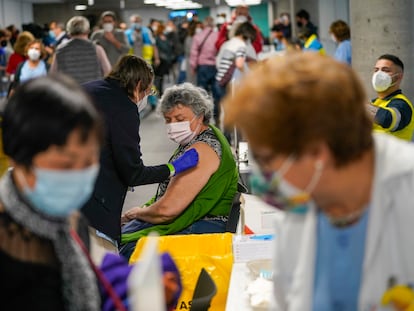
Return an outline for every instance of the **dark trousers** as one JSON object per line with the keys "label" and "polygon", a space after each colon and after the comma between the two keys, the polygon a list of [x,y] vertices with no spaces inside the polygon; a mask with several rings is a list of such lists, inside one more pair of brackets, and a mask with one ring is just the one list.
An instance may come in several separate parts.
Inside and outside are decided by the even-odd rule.
{"label": "dark trousers", "polygon": [[213,99],[214,103],[214,116],[216,123],[219,118],[220,114],[220,97],[217,91],[216,84],[215,76],[217,71],[215,65],[199,65],[197,68],[197,85],[212,94]]}

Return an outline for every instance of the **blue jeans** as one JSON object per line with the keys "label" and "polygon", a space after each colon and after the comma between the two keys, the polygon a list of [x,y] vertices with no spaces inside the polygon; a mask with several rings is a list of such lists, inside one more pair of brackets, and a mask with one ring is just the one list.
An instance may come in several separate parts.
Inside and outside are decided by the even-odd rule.
{"label": "blue jeans", "polygon": [[216,82],[215,77],[217,71],[215,65],[199,65],[197,68],[197,85],[202,88],[211,93],[214,101],[214,115],[216,118],[219,117],[220,111],[220,105],[219,107],[220,97],[215,86]]}
{"label": "blue jeans", "polygon": [[[183,234],[192,234],[215,233],[222,233],[226,231],[226,226],[227,222],[220,220],[206,220],[202,219],[195,222],[186,228],[181,231],[174,233],[174,235]],[[154,225],[149,223],[138,220],[132,220],[122,227],[122,234],[126,233],[130,233],[142,230],[154,226]],[[133,252],[135,248],[137,241],[134,241],[121,245],[119,249],[119,253],[127,259],[129,259]]]}

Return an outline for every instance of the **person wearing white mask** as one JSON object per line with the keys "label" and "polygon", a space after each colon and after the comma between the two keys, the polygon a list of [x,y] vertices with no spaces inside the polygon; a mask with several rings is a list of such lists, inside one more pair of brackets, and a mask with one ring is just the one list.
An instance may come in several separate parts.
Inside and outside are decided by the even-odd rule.
{"label": "person wearing white mask", "polygon": [[93,195],[82,210],[92,226],[91,233],[94,238],[102,244],[105,249],[117,252],[117,247],[121,231],[120,219],[124,201],[128,188],[141,185],[161,182],[184,171],[197,165],[198,159],[197,151],[193,149],[186,153],[180,158],[169,163],[155,166],[145,166],[141,157],[140,143],[141,139],[139,132],[140,126],[140,113],[147,103],[148,96],[152,94],[154,74],[152,67],[142,58],[134,55],[124,55],[104,79],[92,81],[82,85],[92,98],[104,117],[106,130],[105,143],[101,151],[100,160],[101,169],[97,179]]}
{"label": "person wearing white mask", "polygon": [[129,51],[129,47],[128,43],[127,38],[123,30],[116,28],[116,21],[117,21],[115,13],[111,11],[106,11],[101,14],[101,22],[102,28],[92,33],[91,38],[92,41],[102,46],[103,47],[112,66],[114,66],[121,56],[127,54]]}
{"label": "person wearing white mask", "polygon": [[[276,208],[283,210],[281,219],[275,223],[276,238],[273,257],[274,305],[267,309],[274,311],[336,311],[403,310],[399,293],[411,297],[414,278],[414,251],[412,245],[414,210],[414,145],[383,133],[372,133],[372,123],[365,109],[367,97],[357,73],[350,66],[317,53],[293,53],[269,59],[262,65],[258,65],[237,85],[233,96],[227,97],[222,106],[226,107],[224,123],[228,126],[235,126],[244,133],[258,168],[258,176],[263,182],[252,186],[252,191]],[[409,297],[407,306],[413,301]]]}
{"label": "person wearing white mask", "polygon": [[18,85],[31,79],[38,77],[47,75],[49,69],[47,64],[44,60],[47,54],[45,48],[43,44],[40,40],[36,39],[27,44],[25,49],[25,53],[27,58],[24,62],[20,63],[16,70],[14,80],[10,88],[9,93],[9,98],[11,96]]}
{"label": "person wearing white mask", "polygon": [[404,64],[396,55],[384,54],[377,59],[374,69],[374,73],[372,77],[372,85],[378,96],[377,98],[373,99],[367,107],[373,118],[375,131],[388,133],[405,140],[412,141],[414,130],[414,108],[411,102],[402,92],[400,88],[404,71]]}
{"label": "person wearing white mask", "polygon": [[135,247],[137,240],[146,235],[151,231],[156,231],[160,235],[183,234],[216,233],[225,232],[226,225],[232,202],[237,189],[238,175],[236,164],[229,145],[226,139],[219,129],[209,123],[212,117],[213,105],[212,100],[204,89],[197,87],[190,83],[186,82],[179,85],[173,86],[165,90],[158,109],[165,117],[167,136],[179,145],[172,156],[171,160],[177,159],[190,149],[194,148],[199,153],[199,162],[197,166],[178,176],[165,181],[159,184],[156,194],[147,204],[128,210],[122,217],[122,222],[127,224],[123,227],[122,243],[120,253],[129,259]]}
{"label": "person wearing white mask", "polygon": [[252,18],[250,15],[248,6],[242,5],[235,8],[231,22],[226,22],[222,24],[219,30],[218,37],[215,44],[217,51],[219,51],[224,42],[225,42],[233,37],[239,25],[247,21],[251,23],[254,27],[256,31],[256,35],[254,40],[250,43],[257,54],[262,51],[263,43],[263,38],[259,28],[255,24],[254,26]]}

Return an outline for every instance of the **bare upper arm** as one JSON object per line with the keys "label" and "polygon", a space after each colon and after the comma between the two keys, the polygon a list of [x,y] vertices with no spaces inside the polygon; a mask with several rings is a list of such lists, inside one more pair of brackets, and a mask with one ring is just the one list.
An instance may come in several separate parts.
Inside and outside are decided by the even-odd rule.
{"label": "bare upper arm", "polygon": [[199,155],[199,161],[196,167],[178,175],[171,180],[165,194],[153,205],[157,205],[163,213],[168,209],[167,213],[177,217],[194,199],[207,183],[210,178],[217,170],[220,164],[220,160],[216,152],[208,145],[202,142],[198,142],[190,147],[196,149]]}

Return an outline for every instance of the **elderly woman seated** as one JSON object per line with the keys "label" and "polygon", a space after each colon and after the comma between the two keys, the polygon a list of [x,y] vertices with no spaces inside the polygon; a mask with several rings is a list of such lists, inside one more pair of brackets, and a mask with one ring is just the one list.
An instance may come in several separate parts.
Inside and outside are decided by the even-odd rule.
{"label": "elderly woman seated", "polygon": [[123,214],[121,220],[124,224],[120,251],[122,255],[129,258],[133,251],[137,240],[151,231],[155,231],[162,235],[179,234],[212,233],[224,232],[233,197],[237,190],[238,174],[234,158],[228,142],[219,129],[209,124],[212,114],[213,104],[205,91],[189,83],[185,83],[167,89],[160,101],[159,109],[165,119],[169,138],[179,144],[170,161],[180,156],[187,150],[192,148],[196,149],[199,155],[199,162],[197,166],[160,184],[154,197],[142,207],[135,207]]}

